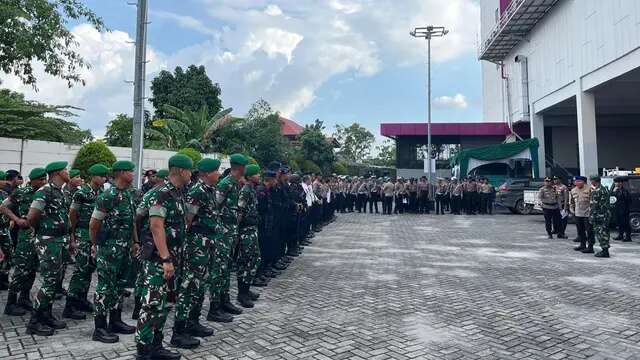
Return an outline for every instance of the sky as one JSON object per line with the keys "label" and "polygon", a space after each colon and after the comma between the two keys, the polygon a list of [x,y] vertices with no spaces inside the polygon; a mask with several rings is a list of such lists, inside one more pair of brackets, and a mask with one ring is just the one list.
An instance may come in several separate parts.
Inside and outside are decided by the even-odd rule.
{"label": "sky", "polygon": [[[197,0],[149,0],[149,15],[146,76],[148,83],[160,70],[172,70],[177,66],[204,65],[210,78],[221,86],[223,106],[234,108],[234,114],[243,115],[254,101],[262,97],[284,116],[304,125],[320,118],[331,132],[336,124],[347,125],[357,122],[369,129],[380,140],[380,122],[426,122],[427,105],[426,82],[426,40],[411,37],[409,33],[415,26],[444,25],[450,32],[445,37],[432,40],[433,122],[482,122],[480,65],[476,53],[479,24],[479,5],[476,0]],[[84,109],[76,120],[82,128],[90,128],[96,137],[102,136],[109,121],[118,113],[132,114],[133,88],[127,81],[133,80],[136,7],[127,4],[127,0],[86,0],[86,4],[103,18],[110,32],[100,33],[83,22],[69,24],[78,42],[78,50],[92,66],[81,73],[87,85],[68,88],[64,82],[44,74],[42,67],[36,64],[39,91],[23,85],[14,77],[3,74],[1,87],[24,92],[29,99],[60,105],[73,105]]]}

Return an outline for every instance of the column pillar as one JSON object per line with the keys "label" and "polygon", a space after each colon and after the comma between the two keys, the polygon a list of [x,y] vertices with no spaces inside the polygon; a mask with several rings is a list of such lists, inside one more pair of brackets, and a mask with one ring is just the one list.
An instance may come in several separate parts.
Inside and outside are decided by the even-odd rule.
{"label": "column pillar", "polygon": [[[535,108],[531,104],[531,118],[530,122],[531,138],[537,138],[539,143],[538,152],[538,177],[546,177],[546,158],[545,145],[544,122],[544,115],[535,113]],[[534,170],[534,172],[534,178],[536,175]]]}
{"label": "column pillar", "polygon": [[582,91],[581,86],[581,81],[578,81],[578,90],[576,95],[577,115],[578,146],[580,169],[581,175],[586,176],[594,175],[599,173],[598,162],[597,140],[596,119],[595,96],[591,93]]}

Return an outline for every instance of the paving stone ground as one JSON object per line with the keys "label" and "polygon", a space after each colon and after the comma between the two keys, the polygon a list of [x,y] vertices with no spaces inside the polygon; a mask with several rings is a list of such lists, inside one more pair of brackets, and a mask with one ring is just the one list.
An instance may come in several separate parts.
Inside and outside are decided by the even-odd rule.
{"label": "paving stone ground", "polygon": [[[573,251],[571,240],[545,239],[541,216],[430,216],[406,215],[394,216],[347,214],[325,228],[284,274],[263,290],[257,306],[226,325],[215,324],[216,334],[194,350],[180,350],[187,359],[640,359],[640,238],[631,243],[613,242],[612,258],[603,260]],[[110,345],[90,341],[92,321],[69,321],[69,328],[49,338],[24,335],[24,323],[29,319],[0,316],[0,359],[97,359],[132,358],[135,351],[133,336],[121,336],[121,343]],[[569,224],[568,236],[575,237],[575,228]],[[63,302],[57,302],[55,312],[60,315]],[[132,301],[127,299],[126,312],[130,315]],[[0,297],[3,307],[7,297],[4,291]]]}

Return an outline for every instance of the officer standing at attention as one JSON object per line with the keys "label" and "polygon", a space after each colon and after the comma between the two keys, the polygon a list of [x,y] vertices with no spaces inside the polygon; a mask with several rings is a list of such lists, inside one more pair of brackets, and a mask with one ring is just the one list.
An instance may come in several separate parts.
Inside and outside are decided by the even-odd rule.
{"label": "officer standing at attention", "polygon": [[632,200],[628,190],[624,186],[624,178],[620,177],[616,177],[614,180],[614,189],[612,195],[616,197],[615,208],[616,223],[618,230],[618,236],[613,240],[622,240],[627,243],[631,241],[630,212],[630,208]]}
{"label": "officer standing at attention", "polygon": [[457,178],[453,177],[452,179],[451,202],[451,210],[454,215],[461,215],[462,197],[464,185],[459,182]]}
{"label": "officer standing at attention", "polygon": [[574,179],[574,187],[570,192],[570,211],[574,216],[578,237],[580,244],[578,247],[574,248],[575,251],[580,251],[584,253],[593,253],[594,238],[593,229],[589,222],[590,212],[590,205],[591,187],[585,186],[587,178],[583,176],[576,176]]}
{"label": "officer standing at attention", "polygon": [[[133,180],[134,164],[130,161],[116,161],[112,167],[114,185],[97,197],[95,207],[89,223],[89,234],[92,244],[92,253],[96,255],[96,264],[97,280],[94,303],[95,309],[94,315],[95,327],[92,340],[106,343],[113,343],[119,340],[117,334],[132,334],[136,328],[123,322],[121,318],[124,284],[121,280],[124,276],[129,255],[134,243],[138,243],[134,222],[135,207],[129,188]],[[109,325],[107,328],[107,314],[109,318]]]}
{"label": "officer standing at attention", "polygon": [[[180,255],[185,235],[185,207],[181,189],[190,182],[193,163],[189,157],[178,153],[169,159],[169,181],[154,192],[149,201],[149,221],[150,233],[143,234],[141,255],[144,278],[142,294],[143,302],[135,333],[135,339],[137,350],[137,359],[180,359],[181,354],[165,349],[162,344],[164,328],[168,312],[167,305],[169,293],[173,291],[173,285],[175,281],[175,271],[181,260]],[[199,344],[194,341],[195,346]]]}
{"label": "officer standing at attention", "polygon": [[206,289],[207,270],[215,258],[215,244],[221,234],[217,207],[215,201],[216,186],[219,176],[220,160],[206,158],[199,161],[197,165],[199,179],[188,192],[186,198],[186,219],[187,233],[183,247],[184,253],[188,255],[183,257],[178,296],[175,306],[174,332],[171,341],[172,345],[182,348],[190,348],[199,343],[191,337],[208,337],[214,334],[214,330],[200,324],[199,319]]}
{"label": "officer standing at attention", "polygon": [[[257,273],[261,260],[258,239],[258,232],[259,216],[257,206],[257,200],[256,187],[260,182],[260,167],[255,164],[251,164],[245,167],[245,182],[239,194],[238,203],[239,242],[236,248],[237,268],[237,281],[238,291],[237,300],[244,308],[252,308],[254,305],[253,301],[258,300],[259,294],[250,291],[250,287]],[[289,247],[289,251],[295,250]]]}
{"label": "officer standing at attention", "polygon": [[547,176],[544,180],[544,186],[539,189],[538,194],[538,199],[543,210],[545,222],[545,228],[549,239],[553,239],[553,229],[560,229],[560,204],[559,195],[552,183],[552,178]]}
{"label": "officer standing at attention", "polygon": [[555,229],[557,233],[558,238],[567,239],[565,233],[568,221],[569,201],[569,191],[566,185],[562,184],[562,178],[558,176],[553,177],[554,186],[559,196],[561,216],[560,223],[560,227]]}
{"label": "officer standing at attention", "polygon": [[601,183],[601,178],[597,175],[590,178],[593,190],[591,193],[590,206],[590,221],[593,227],[594,234],[601,248],[601,251],[595,254],[595,257],[604,258],[609,258],[610,236],[609,230],[610,218],[610,193]]}
{"label": "officer standing at attention", "polygon": [[429,186],[426,180],[426,176],[422,176],[416,185],[417,189],[418,209],[419,214],[429,214],[430,211],[429,206]]}
{"label": "officer standing at attention", "polygon": [[36,296],[34,304],[34,311],[26,329],[27,334],[33,334],[43,336],[53,335],[55,329],[62,329],[66,327],[66,323],[52,316],[52,307],[60,274],[63,268],[63,249],[67,247],[66,238],[68,231],[66,220],[68,216],[62,189],[63,185],[69,181],[69,175],[67,169],[68,162],[59,161],[48,164],[45,169],[48,175],[48,183],[44,185],[34,194],[32,203],[27,216],[27,220],[30,226],[35,229],[35,243],[39,258],[39,268],[41,280],[41,286]]}
{"label": "officer standing at attention", "polygon": [[[9,286],[6,306],[4,311],[5,315],[21,316],[33,310],[30,298],[30,291],[35,280],[38,264],[38,257],[35,246],[33,229],[29,227],[26,217],[36,191],[47,182],[46,172],[45,168],[34,168],[29,174],[29,183],[25,186],[17,189],[3,201],[0,207],[0,212],[9,218],[18,227],[17,242],[13,258],[14,270]],[[20,292],[19,300],[16,298]]]}
{"label": "officer standing at attention", "polygon": [[89,233],[89,225],[97,197],[99,196],[109,171],[105,165],[95,164],[88,169],[88,173],[91,178],[90,183],[81,185],[73,195],[69,213],[69,217],[71,229],[71,243],[78,245],[75,258],[76,262],[74,271],[70,281],[65,308],[63,312],[64,317],[74,318],[80,310],[89,313],[93,311],[93,305],[87,300],[87,296],[96,264],[91,252],[92,245]]}

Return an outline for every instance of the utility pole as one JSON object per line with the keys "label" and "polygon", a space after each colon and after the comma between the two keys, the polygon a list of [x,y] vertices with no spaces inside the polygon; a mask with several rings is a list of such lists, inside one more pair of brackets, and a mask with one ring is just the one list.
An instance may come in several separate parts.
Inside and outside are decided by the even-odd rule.
{"label": "utility pole", "polygon": [[427,90],[428,94],[427,125],[427,149],[428,171],[428,183],[433,184],[432,171],[432,157],[431,150],[432,146],[431,141],[431,122],[432,118],[431,103],[432,94],[431,93],[431,37],[442,37],[449,32],[442,26],[428,26],[426,27],[417,27],[409,34],[417,38],[425,38],[427,42]]}
{"label": "utility pole", "polygon": [[137,19],[136,34],[134,94],[133,103],[134,107],[133,118],[132,151],[132,160],[135,165],[134,180],[133,184],[136,188],[140,188],[143,162],[144,132],[144,112],[145,90],[146,49],[146,42],[148,5],[146,0],[138,0],[137,5]]}

